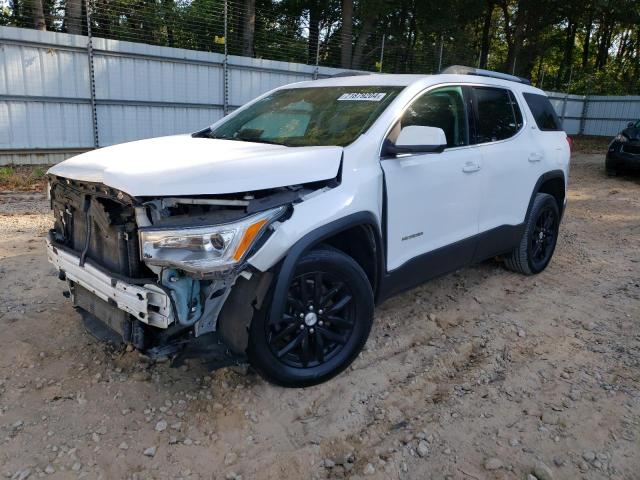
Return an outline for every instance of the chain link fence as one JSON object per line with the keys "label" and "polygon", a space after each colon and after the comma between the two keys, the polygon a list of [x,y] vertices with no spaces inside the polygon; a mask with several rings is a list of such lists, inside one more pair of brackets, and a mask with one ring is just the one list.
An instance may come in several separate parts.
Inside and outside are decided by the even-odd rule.
{"label": "chain link fence", "polygon": [[[309,18],[293,18],[275,4],[261,4],[256,11],[255,3],[235,0],[206,0],[187,2],[164,0],[132,2],[128,0],[54,0],[41,20],[23,3],[13,0],[13,10],[0,23],[23,28],[0,27],[0,55],[5,68],[0,73],[0,163],[54,163],[80,151],[140,138],[192,131],[210,123],[264,91],[286,83],[325,77],[344,70],[339,12],[318,28],[310,28]],[[415,38],[361,25],[359,35],[352,35],[348,64],[352,69],[390,73],[434,73],[451,64],[481,65],[483,48],[463,31],[456,35],[433,32],[422,36],[418,45]],[[533,83],[542,88],[561,85],[563,90],[548,93],[569,134],[613,135],[629,121],[640,119],[640,96],[600,97],[570,93],[599,92],[603,81],[598,75],[556,66],[552,68],[542,62],[533,72]],[[633,93],[633,85],[616,85],[622,93]],[[32,28],[40,24],[45,32]]]}
{"label": "chain link fence", "polygon": [[[0,13],[0,25],[68,33],[161,46],[313,65],[392,73],[433,73],[451,64],[479,66],[530,76],[537,87],[577,94],[640,94],[640,67],[629,52],[639,48],[640,33],[624,31],[603,58],[599,53],[590,63],[572,54],[570,63],[560,52],[545,51],[553,40],[555,48],[565,48],[560,40],[542,38],[535,49],[520,48],[508,53],[504,50],[509,31],[496,3],[489,2],[495,9],[491,24],[491,42],[483,47],[482,19],[466,20],[462,29],[456,30],[456,17],[465,17],[465,12],[441,8],[441,18],[433,19],[419,27],[400,2],[396,9],[376,17],[367,15],[366,9],[375,7],[376,2],[356,2],[360,9],[358,20],[345,26],[339,2],[240,0],[1,0],[5,4]],[[325,9],[314,14],[312,4]]]}

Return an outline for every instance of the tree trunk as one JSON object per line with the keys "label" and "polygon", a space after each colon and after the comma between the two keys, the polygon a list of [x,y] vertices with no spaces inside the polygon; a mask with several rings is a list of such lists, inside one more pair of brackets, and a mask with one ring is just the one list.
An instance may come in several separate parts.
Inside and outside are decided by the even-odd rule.
{"label": "tree trunk", "polygon": [[65,11],[64,24],[66,32],[71,34],[75,34],[79,35],[82,34],[82,5],[81,0],[66,0],[65,4],[66,6]]}
{"label": "tree trunk", "polygon": [[481,43],[481,51],[479,64],[479,68],[487,69],[488,56],[490,45],[490,33],[492,17],[494,6],[493,0],[487,0],[486,4],[486,8],[483,25]]}
{"label": "tree trunk", "polygon": [[46,25],[43,6],[43,0],[32,0],[32,13],[34,24],[34,29],[46,31]]}
{"label": "tree trunk", "polygon": [[607,22],[609,21],[604,20],[602,26],[601,25],[602,31],[600,35],[600,40],[598,46],[598,50],[596,66],[597,71],[603,70],[607,62],[608,58],[608,52],[611,44],[612,26]]}
{"label": "tree trunk", "polygon": [[254,57],[254,46],[255,24],[256,19],[255,8],[255,0],[245,0],[244,5],[245,10],[242,30],[243,48],[243,56]]}
{"label": "tree trunk", "polygon": [[366,15],[363,21],[362,29],[356,41],[353,54],[352,63],[352,68],[357,69],[361,69],[364,48],[373,29],[377,17],[373,14],[364,14]]}
{"label": "tree trunk", "polygon": [[509,46],[507,60],[507,71],[511,74],[516,74],[516,68],[519,54],[523,44],[525,35],[526,12],[524,6],[525,1],[519,0],[515,21],[515,26],[513,30],[512,41]]}
{"label": "tree trunk", "polygon": [[319,45],[319,39],[321,15],[320,6],[317,0],[312,3],[310,8],[309,21],[309,30],[308,53],[308,64],[315,64]]}
{"label": "tree trunk", "polygon": [[505,38],[507,45],[507,60],[505,68],[508,68],[512,61],[513,56],[514,44],[514,40],[513,27],[508,4],[509,3],[505,0],[500,1],[500,8],[502,9],[504,20],[504,32]]}
{"label": "tree trunk", "polygon": [[571,20],[569,20],[569,24],[567,30],[567,34],[565,40],[565,44],[562,64],[560,66],[558,80],[563,82],[565,84],[568,82],[571,70],[571,65],[573,61],[573,56],[576,33],[577,33],[577,23],[575,23]]}
{"label": "tree trunk", "polygon": [[593,8],[591,5],[589,8],[588,18],[585,31],[585,35],[583,43],[582,64],[582,69],[585,71],[588,65],[590,49],[590,43],[593,26]]}
{"label": "tree trunk", "polygon": [[342,0],[342,15],[341,38],[341,64],[342,68],[351,68],[352,46],[352,37],[353,15],[353,0]]}
{"label": "tree trunk", "polygon": [[[633,67],[633,75],[637,78],[640,74],[640,26],[637,26],[636,33],[636,39],[635,58],[632,63]],[[632,56],[633,59],[633,53]]]}
{"label": "tree trunk", "polygon": [[629,37],[629,31],[625,31],[622,36],[619,42],[617,54],[616,52],[616,62],[619,66],[622,61],[625,55],[626,50],[628,45]]}

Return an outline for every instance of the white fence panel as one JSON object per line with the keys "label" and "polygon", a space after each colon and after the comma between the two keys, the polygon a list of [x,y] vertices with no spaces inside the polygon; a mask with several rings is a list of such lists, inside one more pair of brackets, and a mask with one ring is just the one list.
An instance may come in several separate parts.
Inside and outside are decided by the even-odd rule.
{"label": "white fence panel", "polygon": [[588,102],[588,111],[584,123],[584,134],[589,135],[601,135],[614,136],[626,127],[627,123],[633,121],[640,119],[640,96],[590,96]]}
{"label": "white fence panel", "polygon": [[[344,70],[324,67],[234,56],[227,58],[228,90],[224,84],[224,58],[221,54],[94,38],[93,42],[96,110],[99,146],[103,146],[150,137],[193,132],[221,118],[224,106],[232,110],[270,89],[286,84],[332,75]],[[14,163],[55,163],[69,156],[94,147],[87,37],[0,26],[0,165]],[[552,102],[568,134],[614,135],[630,121],[640,119],[640,97],[607,97],[568,95],[549,91]]]}

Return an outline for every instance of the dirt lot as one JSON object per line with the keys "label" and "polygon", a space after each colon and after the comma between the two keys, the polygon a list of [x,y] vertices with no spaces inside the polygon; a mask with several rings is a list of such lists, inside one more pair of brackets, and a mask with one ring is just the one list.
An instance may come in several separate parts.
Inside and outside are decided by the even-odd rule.
{"label": "dirt lot", "polygon": [[269,479],[298,478],[525,479],[639,479],[640,472],[640,179],[605,178],[601,156],[581,154],[574,158],[569,202],[556,255],[549,268],[538,277],[523,277],[506,271],[493,261],[441,278],[389,301],[377,310],[374,329],[364,352],[348,371],[327,384],[299,391],[271,387],[254,374],[228,369],[209,372],[199,361],[174,369],[167,363],[151,364],[135,352],[113,351],[86,334],[44,255],[42,237],[50,222],[44,197],[35,194],[0,194],[0,474],[10,478],[220,478]]}

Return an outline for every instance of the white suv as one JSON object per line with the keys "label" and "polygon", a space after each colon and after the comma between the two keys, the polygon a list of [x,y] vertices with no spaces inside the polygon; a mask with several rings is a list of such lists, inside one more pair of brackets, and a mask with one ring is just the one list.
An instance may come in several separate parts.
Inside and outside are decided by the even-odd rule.
{"label": "white suv", "polygon": [[306,386],[323,382],[346,368],[365,344],[373,321],[374,304],[429,279],[492,257],[501,256],[508,268],[530,275],[543,271],[552,257],[565,204],[570,145],[545,94],[521,78],[463,67],[453,67],[439,75],[378,75],[346,76],[294,84],[272,90],[198,133],[133,142],[88,152],[54,166],[49,172],[49,191],[56,222],[48,238],[48,256],[68,285],[69,294],[89,325],[109,326],[107,331],[153,356],[171,354],[196,337],[222,339],[231,351],[248,357],[250,364],[267,379],[283,386]]}

